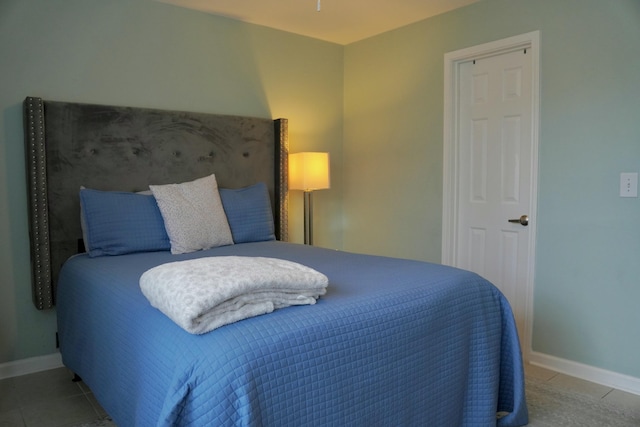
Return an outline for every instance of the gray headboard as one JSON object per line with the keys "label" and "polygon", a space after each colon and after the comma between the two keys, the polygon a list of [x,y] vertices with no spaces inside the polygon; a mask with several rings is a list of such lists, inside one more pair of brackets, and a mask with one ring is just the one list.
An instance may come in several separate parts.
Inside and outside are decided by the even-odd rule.
{"label": "gray headboard", "polygon": [[33,300],[38,309],[51,308],[55,303],[55,287],[60,267],[68,257],[78,252],[78,243],[82,237],[79,215],[79,186],[103,190],[138,191],[148,189],[148,185],[185,182],[215,173],[220,188],[239,188],[260,182],[266,182],[271,195],[277,238],[287,241],[287,159],[288,147],[286,118],[275,120],[259,118],[47,101],[34,97],[27,97],[24,102],[25,135],[30,224]]}

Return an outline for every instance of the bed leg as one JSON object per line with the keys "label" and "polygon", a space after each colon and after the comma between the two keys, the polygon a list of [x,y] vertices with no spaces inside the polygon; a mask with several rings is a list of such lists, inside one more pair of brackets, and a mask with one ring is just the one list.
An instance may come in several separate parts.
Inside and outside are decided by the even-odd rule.
{"label": "bed leg", "polygon": [[82,380],[80,376],[74,373],[74,377],[72,378],[72,382],[81,382]]}

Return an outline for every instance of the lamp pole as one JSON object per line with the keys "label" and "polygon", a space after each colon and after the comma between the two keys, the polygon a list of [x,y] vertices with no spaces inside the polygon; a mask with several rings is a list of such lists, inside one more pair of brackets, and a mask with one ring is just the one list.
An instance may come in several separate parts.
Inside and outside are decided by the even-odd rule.
{"label": "lamp pole", "polygon": [[313,207],[312,190],[305,190],[304,193],[304,243],[308,245],[313,245]]}

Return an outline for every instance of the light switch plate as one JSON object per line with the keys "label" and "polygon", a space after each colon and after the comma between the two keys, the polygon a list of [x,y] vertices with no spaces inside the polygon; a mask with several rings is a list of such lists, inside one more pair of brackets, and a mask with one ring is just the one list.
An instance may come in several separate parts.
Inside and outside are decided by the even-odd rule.
{"label": "light switch plate", "polygon": [[620,197],[638,197],[638,173],[620,173]]}

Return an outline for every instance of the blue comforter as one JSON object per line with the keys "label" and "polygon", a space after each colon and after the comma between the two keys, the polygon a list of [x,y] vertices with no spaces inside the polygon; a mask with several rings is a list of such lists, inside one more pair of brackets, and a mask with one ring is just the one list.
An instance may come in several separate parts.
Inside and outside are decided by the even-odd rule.
{"label": "blue comforter", "polygon": [[[62,269],[58,284],[57,305],[60,346],[64,364],[82,378],[118,426],[491,426],[519,426],[527,423],[522,360],[512,312],[504,296],[491,284],[473,273],[430,263],[355,254],[280,242],[264,242],[233,245],[185,255],[161,252],[94,258],[82,254],[71,258]],[[328,292],[315,305],[290,307],[222,327],[204,335],[190,335],[149,304],[141,292],[137,281],[142,273],[155,265],[178,260],[218,255],[267,256],[291,260],[309,266],[329,276]],[[496,412],[509,413],[497,419]]]}

